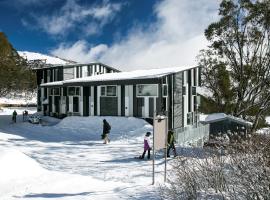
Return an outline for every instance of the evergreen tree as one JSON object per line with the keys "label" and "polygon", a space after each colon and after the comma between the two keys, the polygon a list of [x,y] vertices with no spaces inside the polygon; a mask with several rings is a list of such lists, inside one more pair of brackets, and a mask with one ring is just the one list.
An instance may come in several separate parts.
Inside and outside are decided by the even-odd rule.
{"label": "evergreen tree", "polygon": [[25,92],[32,91],[35,89],[36,85],[36,81],[34,72],[31,71],[27,66],[27,62],[21,57],[19,55],[9,42],[7,38],[3,32],[0,32],[0,97],[8,94],[11,92]]}
{"label": "evergreen tree", "polygon": [[217,111],[222,111],[246,118],[252,115],[254,124],[253,131],[255,130],[260,119],[263,118],[270,105],[270,0],[222,0],[219,11],[220,20],[209,25],[205,32],[205,36],[211,44],[206,50],[201,51],[199,58],[199,64],[204,67],[203,74],[203,85],[208,88],[212,95],[211,100],[216,103]]}

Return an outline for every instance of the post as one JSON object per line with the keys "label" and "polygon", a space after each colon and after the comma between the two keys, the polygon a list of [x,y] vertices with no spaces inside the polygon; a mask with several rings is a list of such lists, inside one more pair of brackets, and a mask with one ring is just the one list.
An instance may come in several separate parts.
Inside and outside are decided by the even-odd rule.
{"label": "post", "polygon": [[167,172],[167,142],[168,127],[168,117],[166,120],[166,126],[165,130],[166,132],[167,131],[166,133],[165,131],[165,163],[164,176],[164,182],[166,182]]}
{"label": "post", "polygon": [[154,144],[155,130],[154,125],[156,117],[156,110],[154,113],[154,117],[153,121],[154,119],[153,124],[153,160],[152,165],[153,163],[152,170],[153,174],[152,175],[152,185],[156,184],[155,183],[155,142]]}

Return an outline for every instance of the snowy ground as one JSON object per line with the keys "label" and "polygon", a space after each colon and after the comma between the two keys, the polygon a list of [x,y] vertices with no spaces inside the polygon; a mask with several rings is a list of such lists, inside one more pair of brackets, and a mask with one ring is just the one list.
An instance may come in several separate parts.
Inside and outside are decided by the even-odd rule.
{"label": "snowy ground", "polygon": [[[49,126],[34,125],[27,122],[22,122],[22,116],[18,116],[18,123],[14,124],[11,123],[11,114],[14,110],[5,108],[0,114],[0,200],[25,199],[56,199],[60,198],[65,200],[70,199],[74,200],[93,199],[159,199],[159,183],[162,183],[164,166],[163,156],[161,153],[157,156],[156,169],[156,176],[157,184],[152,187],[152,162],[134,159],[134,156],[138,156],[142,153],[143,145],[143,139],[145,132],[152,131],[152,127],[144,121],[136,118],[106,117],[107,121],[112,125],[111,136],[111,143],[107,145],[102,144],[100,138],[102,127],[102,118],[98,117],[69,117],[61,121],[48,117],[44,119],[50,124],[57,124]],[[22,114],[23,108],[19,108],[22,110],[17,109],[18,114]],[[31,114],[35,110],[29,110]]]}

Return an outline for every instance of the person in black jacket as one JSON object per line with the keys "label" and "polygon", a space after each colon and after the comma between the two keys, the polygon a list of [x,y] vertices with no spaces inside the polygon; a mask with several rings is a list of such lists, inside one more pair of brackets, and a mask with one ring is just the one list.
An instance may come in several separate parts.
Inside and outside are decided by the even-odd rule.
{"label": "person in black jacket", "polygon": [[104,144],[108,144],[110,142],[109,135],[111,128],[110,124],[105,120],[107,119],[104,119],[103,122],[103,130],[102,139],[104,139]]}

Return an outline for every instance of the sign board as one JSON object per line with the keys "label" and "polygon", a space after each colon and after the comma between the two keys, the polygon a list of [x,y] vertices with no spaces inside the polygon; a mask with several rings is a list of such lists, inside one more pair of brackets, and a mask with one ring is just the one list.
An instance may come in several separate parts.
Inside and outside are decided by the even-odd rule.
{"label": "sign board", "polygon": [[168,125],[167,127],[168,118],[165,116],[158,116],[154,118],[154,146],[155,150],[163,149],[166,148],[167,142]]}

